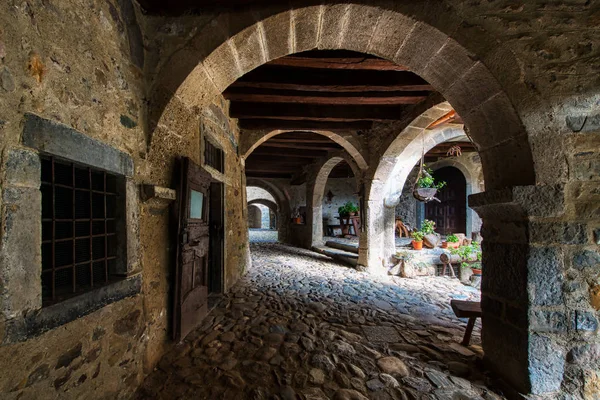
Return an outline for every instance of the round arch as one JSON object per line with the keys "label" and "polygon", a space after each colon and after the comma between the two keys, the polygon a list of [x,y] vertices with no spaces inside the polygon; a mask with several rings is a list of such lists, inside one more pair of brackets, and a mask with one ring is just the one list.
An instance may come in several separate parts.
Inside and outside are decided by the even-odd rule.
{"label": "round arch", "polygon": [[[190,40],[187,46],[174,53],[169,61],[164,64],[153,87],[147,121],[147,131],[152,133],[171,104],[176,109],[182,102],[188,107],[203,107],[209,104],[230,85],[246,73],[274,59],[307,50],[351,50],[374,55],[400,64],[424,78],[450,102],[462,117],[479,147],[489,188],[494,189],[535,183],[534,165],[527,135],[518,115],[499,81],[502,77],[514,75],[519,65],[510,51],[505,51],[501,68],[495,62],[496,76],[468,47],[475,48],[484,55],[499,45],[491,38],[482,39],[487,33],[478,31],[477,39],[469,35],[460,35],[463,46],[443,31],[456,33],[461,21],[457,12],[446,4],[440,5],[447,22],[442,24],[429,7],[419,8],[406,4],[348,2],[344,4],[313,5],[280,11],[255,12],[236,16],[242,23],[235,25],[228,23],[227,15],[218,16],[215,24],[209,24]],[[214,25],[228,27],[227,32],[215,32]],[[281,25],[290,26],[287,32],[281,30]],[[486,43],[489,48],[482,49],[481,42]]]}
{"label": "round arch", "polygon": [[[341,146],[350,156],[361,170],[367,170],[368,165],[364,157],[360,152],[355,144],[348,138],[340,134],[331,131],[311,130],[310,132],[325,136]],[[257,148],[268,140],[278,135],[294,131],[290,130],[274,130],[255,139],[253,138],[248,139],[252,143],[242,142],[241,151],[245,160],[256,148]]]}
{"label": "round arch", "polygon": [[291,216],[291,212],[289,199],[283,190],[273,183],[259,178],[247,178],[246,183],[246,187],[258,187],[263,189],[270,193],[275,200],[277,219],[277,226],[279,241],[284,243],[288,243],[290,239],[289,223]]}

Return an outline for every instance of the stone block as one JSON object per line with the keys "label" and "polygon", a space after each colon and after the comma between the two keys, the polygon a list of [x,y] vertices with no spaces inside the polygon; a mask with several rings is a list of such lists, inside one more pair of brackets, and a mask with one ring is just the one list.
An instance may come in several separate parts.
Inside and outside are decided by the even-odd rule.
{"label": "stone block", "polygon": [[564,185],[546,185],[544,186],[520,186],[513,189],[514,198],[523,208],[529,217],[557,217],[563,214],[565,205],[564,192]]}
{"label": "stone block", "polygon": [[580,159],[576,158],[569,163],[571,168],[570,173],[571,177],[576,180],[585,181],[593,180],[597,179],[600,175],[600,161],[598,158],[590,159]]}
{"label": "stone block", "polygon": [[585,345],[574,347],[567,355],[567,361],[570,363],[584,365],[596,363],[600,360],[600,344],[585,344]]}
{"label": "stone block", "polygon": [[[418,74],[422,73],[430,61],[448,40],[448,36],[432,27],[419,22],[410,33],[395,56],[394,61],[401,65],[405,65],[412,71]],[[438,82],[429,82],[437,89]]]}
{"label": "stone block", "polygon": [[402,45],[410,33],[416,27],[416,21],[406,17],[399,13],[391,11],[384,11],[380,17],[373,34],[368,52],[378,56],[389,60],[393,60]]}
{"label": "stone block", "polygon": [[524,244],[505,244],[495,243],[484,240],[482,243],[483,255],[483,263],[485,266],[485,273],[482,279],[482,292],[501,298],[521,303],[526,301],[527,293],[527,274],[528,246]]}
{"label": "stone block", "polygon": [[530,237],[532,243],[548,244],[552,243],[557,244],[567,244],[571,245],[580,244],[586,244],[587,242],[586,225],[578,223],[554,222],[550,223],[540,222],[530,222]]}
{"label": "stone block", "polygon": [[563,375],[565,360],[563,348],[551,339],[537,334],[531,334],[529,340],[529,377],[531,385],[531,393],[539,395],[550,392],[554,392],[560,389]]}
{"label": "stone block", "polygon": [[501,145],[485,150],[481,150],[479,153],[483,167],[486,186],[486,190],[499,189],[509,187],[531,185],[535,183],[535,174],[532,155],[528,144],[525,137],[511,139]]}
{"label": "stone block", "polygon": [[231,42],[235,48],[239,67],[242,76],[243,75],[261,65],[265,63],[267,59],[263,45],[263,35],[259,27],[259,23],[239,33],[231,39]]}
{"label": "stone block", "polygon": [[565,333],[569,328],[569,319],[565,313],[556,311],[535,310],[531,312],[530,322],[531,320],[531,329],[537,332],[546,333]]}
{"label": "stone block", "polygon": [[[494,76],[489,71],[481,62],[477,62],[453,85],[444,92],[445,97],[460,115],[466,116],[470,112],[501,92],[501,88]],[[502,124],[505,128],[511,124],[504,123]]]}
{"label": "stone block", "polygon": [[341,42],[345,33],[348,28],[347,24],[351,5],[341,3],[343,4],[334,4],[325,6],[320,21],[321,26],[318,41],[318,49],[340,49]]}
{"label": "stone block", "polygon": [[599,324],[598,320],[595,314],[588,311],[577,310],[571,313],[571,329],[578,332],[595,332],[598,330]]}
{"label": "stone block", "polygon": [[529,300],[533,305],[543,306],[560,305],[564,303],[563,290],[564,275],[563,270],[562,251],[556,247],[541,247],[543,248],[532,247],[529,251],[527,266],[527,272]]}
{"label": "stone block", "polygon": [[289,39],[293,33],[291,30],[291,24],[292,12],[287,11],[277,14],[267,18],[262,21],[262,27],[264,34],[264,39],[265,51],[268,61],[289,55],[295,52],[293,41]]}
{"label": "stone block", "polygon": [[222,92],[230,85],[238,79],[243,73],[239,67],[237,57],[232,48],[232,46],[228,40],[220,46],[203,61],[207,74],[210,76],[216,87],[218,92]]}
{"label": "stone block", "polygon": [[25,149],[14,148],[7,151],[4,184],[5,187],[10,186],[24,187],[36,189],[39,189],[41,182],[41,166],[38,153]]}
{"label": "stone block", "polygon": [[591,269],[596,272],[600,266],[600,252],[593,250],[581,250],[583,251],[578,251],[573,255],[572,264],[575,269],[580,270]]}
{"label": "stone block", "polygon": [[301,52],[316,49],[318,41],[319,29],[322,13],[325,6],[310,6],[310,7],[295,9],[292,12],[293,17],[294,49],[295,52]]}
{"label": "stone block", "polygon": [[464,74],[473,67],[475,56],[466,51],[466,50],[452,39],[448,39],[439,51],[432,58],[425,69],[422,73],[423,78],[436,87],[436,89],[443,92],[458,80]]}
{"label": "stone block", "polygon": [[369,45],[380,17],[383,12],[380,8],[370,6],[355,4],[350,5],[347,17],[346,28],[339,46],[344,49],[362,52],[368,51]]}
{"label": "stone block", "polygon": [[26,114],[23,132],[23,144],[39,151],[98,168],[120,175],[131,177],[134,171],[133,159],[127,154],[78,132],[70,127],[40,117],[32,114]]}
{"label": "stone block", "polygon": [[587,115],[567,116],[566,121],[567,127],[574,132],[578,133],[579,132],[585,133],[590,132],[595,132],[600,131],[600,114],[595,114],[593,115]]}
{"label": "stone block", "polygon": [[3,229],[0,239],[0,292],[1,299],[0,303],[2,315],[7,319],[11,319],[17,316],[41,307],[41,193],[39,188],[4,187],[2,191],[2,225]]}
{"label": "stone block", "polygon": [[213,81],[202,64],[200,64],[193,69],[182,84],[180,85],[175,94],[181,101],[189,107],[196,106],[202,106],[213,100],[219,93]]}

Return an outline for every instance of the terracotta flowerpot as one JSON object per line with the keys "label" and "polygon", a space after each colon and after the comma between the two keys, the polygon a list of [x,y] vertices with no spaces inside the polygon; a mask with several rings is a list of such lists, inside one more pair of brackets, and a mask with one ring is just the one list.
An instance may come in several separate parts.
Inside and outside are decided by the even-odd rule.
{"label": "terracotta flowerpot", "polygon": [[482,270],[480,269],[472,268],[473,275],[477,276],[481,276],[482,272]]}
{"label": "terracotta flowerpot", "polygon": [[297,224],[301,224],[302,220],[301,217],[296,217],[298,218],[294,218],[294,223]]}
{"label": "terracotta flowerpot", "polygon": [[441,248],[448,248],[448,242],[444,241],[441,243]]}
{"label": "terracotta flowerpot", "polygon": [[460,247],[460,241],[458,242],[448,242],[448,247],[454,248],[456,249]]}
{"label": "terracotta flowerpot", "polygon": [[423,246],[423,241],[414,241],[413,239],[412,243],[413,249],[416,250],[422,250]]}

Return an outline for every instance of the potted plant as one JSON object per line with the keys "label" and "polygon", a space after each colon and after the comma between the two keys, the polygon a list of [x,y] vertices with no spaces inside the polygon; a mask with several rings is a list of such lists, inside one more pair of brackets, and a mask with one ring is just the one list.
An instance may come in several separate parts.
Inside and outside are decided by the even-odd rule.
{"label": "potted plant", "polygon": [[425,219],[422,223],[421,227],[421,231],[424,235],[431,234],[435,233],[435,222],[430,220]]}
{"label": "potted plant", "polygon": [[423,240],[424,236],[423,232],[419,231],[414,231],[411,235],[413,239],[412,241],[412,245],[414,250],[422,250],[423,246]]}
{"label": "potted plant", "polygon": [[477,276],[481,276],[482,272],[482,266],[480,262],[477,262],[473,264],[469,267],[472,269],[473,275]]}
{"label": "potted plant", "polygon": [[358,211],[358,207],[353,204],[353,203],[349,201],[344,205],[346,212],[347,210],[348,215],[353,216],[355,216],[356,215]]}
{"label": "potted plant", "polygon": [[447,247],[451,247],[456,249],[456,248],[460,247],[459,244],[459,238],[455,234],[451,234],[447,236],[446,240],[447,244]]}
{"label": "potted plant", "polygon": [[338,214],[340,214],[340,217],[346,217],[350,215],[350,211],[348,211],[347,203],[342,206],[338,208]]}
{"label": "potted plant", "polygon": [[446,182],[442,181],[436,182],[432,175],[434,170],[427,168],[423,165],[422,173],[419,177],[415,185],[415,188],[413,192],[413,196],[420,201],[426,202],[436,199],[434,200],[440,201],[434,197],[438,190],[446,186]]}

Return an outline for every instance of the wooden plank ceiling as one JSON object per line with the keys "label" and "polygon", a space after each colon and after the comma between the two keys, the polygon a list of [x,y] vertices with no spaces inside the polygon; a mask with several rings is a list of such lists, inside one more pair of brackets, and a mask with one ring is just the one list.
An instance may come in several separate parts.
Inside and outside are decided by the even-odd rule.
{"label": "wooden plank ceiling", "polygon": [[416,104],[426,99],[433,89],[427,82],[404,67],[382,59],[350,51],[310,51],[277,59],[246,74],[228,88],[223,95],[231,102],[230,113],[232,117],[238,118],[242,129],[350,130],[366,130],[372,127],[373,122],[398,120],[407,106]]}
{"label": "wooden plank ceiling", "polygon": [[[251,177],[288,179],[297,178],[297,183],[303,183],[303,168],[320,158],[326,157],[330,151],[340,151],[342,147],[328,138],[324,136],[310,132],[299,132],[285,133],[274,137],[264,143],[254,150],[246,160],[246,176]],[[332,172],[330,177],[353,177],[352,170],[346,162],[341,162]]]}
{"label": "wooden plank ceiling", "polygon": [[[401,118],[406,108],[423,101],[432,93],[433,89],[427,82],[404,67],[376,57],[349,51],[309,51],[274,60],[246,74],[228,88],[223,94],[230,102],[230,115],[238,120],[243,135],[245,130],[290,130],[295,132],[274,137],[263,144],[246,160],[246,172],[249,177],[278,178],[293,179],[297,184],[302,182],[302,168],[333,151],[339,151],[341,147],[325,137],[306,131],[317,130],[344,131],[368,130],[377,122],[395,121]],[[350,167],[344,161],[332,171],[331,177],[353,177]]]}

